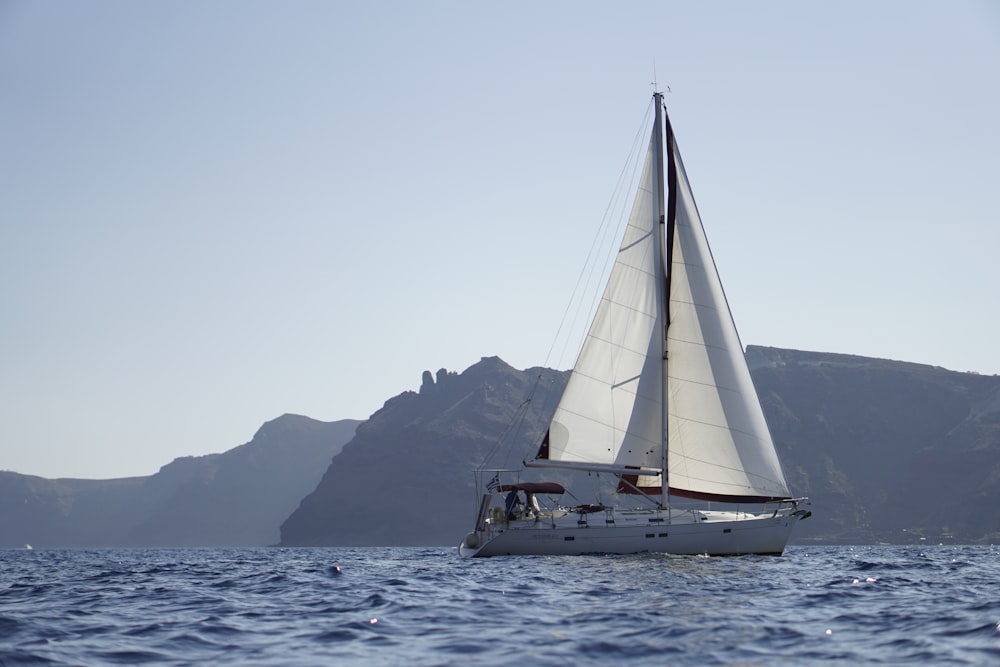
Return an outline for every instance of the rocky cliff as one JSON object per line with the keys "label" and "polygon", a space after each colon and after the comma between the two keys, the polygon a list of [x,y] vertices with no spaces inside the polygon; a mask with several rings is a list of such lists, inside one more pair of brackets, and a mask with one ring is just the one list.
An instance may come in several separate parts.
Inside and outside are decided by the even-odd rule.
{"label": "rocky cliff", "polygon": [[[468,529],[476,501],[472,471],[499,440],[521,407],[528,411],[522,433],[508,435],[518,440],[522,449],[505,463],[514,467],[537,446],[539,436],[565,384],[566,374],[546,369],[518,371],[495,357],[486,358],[460,374],[439,370],[436,377],[425,371],[420,392],[406,392],[386,402],[384,407],[358,428],[355,438],[334,461],[317,487],[281,527],[282,545],[437,545],[455,543]],[[537,384],[537,390],[530,404],[523,404]]]}
{"label": "rocky cliff", "polygon": [[799,540],[849,543],[941,541],[979,543],[1000,540],[1000,455],[1000,377],[956,372],[924,365],[845,355],[750,347],[746,356],[789,482],[795,492],[812,498],[815,517],[801,524],[795,536]]}
{"label": "rocky cliff", "polygon": [[[206,546],[252,546],[278,543],[285,545],[451,545],[467,533],[476,512],[472,471],[500,441],[515,445],[507,457],[494,457],[490,465],[518,468],[522,459],[533,455],[568,374],[538,367],[520,372],[493,356],[461,372],[425,372],[419,389],[393,397],[365,423],[349,420],[326,423],[288,414],[263,425],[251,442],[221,454],[176,459],[153,476],[110,480],[45,479],[0,471],[0,547]],[[792,493],[812,498],[813,517],[798,526],[792,542],[831,543],[985,543],[1000,538],[1000,377],[955,372],[925,365],[861,357],[750,346],[746,354]],[[519,431],[508,430],[520,410],[527,414]],[[568,478],[545,476],[570,486]]]}
{"label": "rocky cliff", "polygon": [[[813,517],[800,525],[792,541],[838,543],[947,541],[973,543],[1000,540],[1000,438],[1000,377],[961,373],[924,365],[843,355],[750,346],[746,355],[793,494],[811,497]],[[518,371],[492,357],[460,373],[425,373],[421,390],[396,396],[359,428],[355,438],[334,461],[317,488],[282,526],[282,545],[436,545],[456,543],[471,526],[476,503],[470,471],[483,460],[538,377],[546,393],[533,400],[531,418],[520,450],[506,462],[514,466],[532,453],[567,376],[550,371]]]}

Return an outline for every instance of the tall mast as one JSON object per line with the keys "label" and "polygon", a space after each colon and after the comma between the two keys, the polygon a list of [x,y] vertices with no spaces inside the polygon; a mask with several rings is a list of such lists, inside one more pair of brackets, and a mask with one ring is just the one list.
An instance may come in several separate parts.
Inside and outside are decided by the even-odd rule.
{"label": "tall mast", "polygon": [[657,271],[662,272],[662,279],[659,283],[661,292],[663,319],[663,328],[660,333],[662,361],[661,372],[663,407],[661,414],[661,440],[662,444],[661,465],[661,507],[669,507],[669,490],[667,470],[668,444],[668,394],[667,365],[668,361],[667,340],[667,329],[669,322],[669,270],[668,259],[670,252],[668,243],[672,235],[668,231],[665,207],[664,148],[664,130],[662,93],[654,91],[655,117],[655,159],[657,179],[656,203],[659,226],[656,242],[659,249],[657,253]]}

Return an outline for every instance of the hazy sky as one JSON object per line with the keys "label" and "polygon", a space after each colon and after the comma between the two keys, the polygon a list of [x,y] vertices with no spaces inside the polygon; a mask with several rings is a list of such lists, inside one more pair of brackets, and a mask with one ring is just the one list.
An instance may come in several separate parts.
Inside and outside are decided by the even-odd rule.
{"label": "hazy sky", "polygon": [[367,417],[392,395],[419,387],[422,370],[463,370],[484,356],[498,355],[519,369],[542,364],[649,100],[654,61],[717,262],[744,343],[883,357],[1000,374],[1000,5],[993,2],[436,2],[18,2],[0,1],[0,468],[45,476],[109,477],[149,474],[177,456],[223,451],[248,440],[263,422],[290,411],[324,420]]}

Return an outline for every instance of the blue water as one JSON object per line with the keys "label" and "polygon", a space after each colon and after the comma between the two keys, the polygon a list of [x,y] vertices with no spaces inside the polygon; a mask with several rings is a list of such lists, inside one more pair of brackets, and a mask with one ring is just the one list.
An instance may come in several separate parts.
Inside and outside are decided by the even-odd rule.
{"label": "blue water", "polygon": [[0,551],[0,665],[39,664],[98,665],[114,664],[371,665],[531,664],[544,665],[817,665],[837,662],[871,664],[1000,665],[1000,547],[927,546],[923,547],[790,547],[784,557],[707,558],[658,555],[458,559],[454,548],[61,550]]}

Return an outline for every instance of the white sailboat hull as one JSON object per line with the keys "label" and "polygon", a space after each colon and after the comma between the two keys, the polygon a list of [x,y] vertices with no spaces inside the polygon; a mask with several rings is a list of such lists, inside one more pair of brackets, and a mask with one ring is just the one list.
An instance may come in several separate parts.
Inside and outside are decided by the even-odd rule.
{"label": "white sailboat hull", "polygon": [[796,523],[810,514],[804,510],[784,509],[773,514],[753,515],[730,512],[695,512],[668,523],[667,512],[641,512],[632,517],[616,518],[615,525],[597,525],[605,521],[581,520],[572,515],[559,520],[512,521],[485,525],[482,530],[468,534],[459,547],[459,554],[464,557],[484,557],[508,555],[573,555],[597,553],[624,554],[651,552],[684,555],[743,555],[748,554],[781,555]]}

